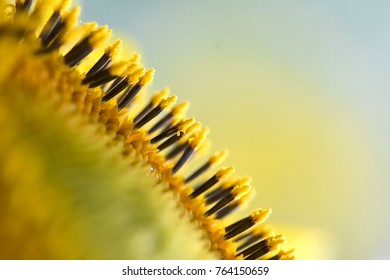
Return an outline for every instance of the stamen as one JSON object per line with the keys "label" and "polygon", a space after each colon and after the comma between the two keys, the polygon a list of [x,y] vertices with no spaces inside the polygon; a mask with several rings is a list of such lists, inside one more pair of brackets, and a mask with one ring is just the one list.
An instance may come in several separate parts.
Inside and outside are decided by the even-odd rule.
{"label": "stamen", "polygon": [[136,123],[135,122],[134,128],[137,129],[141,128],[143,126],[154,118],[159,114],[165,109],[172,105],[176,102],[177,98],[177,96],[172,96],[163,100],[154,108],[149,112],[146,116]]}
{"label": "stamen", "polygon": [[192,132],[200,127],[200,123],[198,122],[197,122],[193,124],[185,130],[185,134],[180,132],[173,135],[168,139],[157,147],[158,150],[161,151],[167,148],[172,145],[178,141],[183,138],[183,136],[191,134]]}
{"label": "stamen", "polygon": [[[116,41],[107,47],[106,48],[104,52],[106,54],[110,57],[112,58],[112,57],[116,56],[119,52],[121,48],[122,44],[122,40],[121,39],[117,39]],[[131,59],[134,61],[138,61],[140,56],[137,54]]]}
{"label": "stamen", "polygon": [[220,211],[216,214],[216,219],[222,219],[233,212],[240,207],[248,202],[253,195],[254,191],[253,187],[250,192],[244,195],[240,198],[239,199],[234,201],[226,207]]}
{"label": "stamen", "polygon": [[176,163],[172,170],[172,174],[175,174],[192,156],[196,151],[200,148],[204,141],[208,132],[207,130],[203,130],[198,134],[188,140],[188,145],[185,149],[182,155]]}
{"label": "stamen", "polygon": [[184,132],[180,131],[173,135],[157,147],[158,150],[161,151],[162,151],[175,143],[182,138],[185,134]]}
{"label": "stamen", "polygon": [[[139,58],[139,55],[134,55],[130,61],[129,60],[129,65],[124,74],[116,79],[114,81],[108,88],[106,93],[107,95],[107,92],[113,90],[118,86],[123,83],[123,87],[125,88],[130,84],[134,85],[139,79],[139,78],[145,74],[144,69],[145,68],[139,68],[138,62]],[[134,74],[139,72],[140,73],[136,78],[132,78]]]}
{"label": "stamen", "polygon": [[181,152],[186,149],[189,145],[188,142],[184,142],[186,143],[183,143],[177,146],[170,152],[166,155],[166,159],[169,160],[173,159],[176,156]]}
{"label": "stamen", "polygon": [[51,17],[46,24],[40,36],[41,41],[43,46],[47,47],[52,40],[57,36],[63,25],[63,21],[62,20],[61,15],[58,11],[54,11],[54,12]]}
{"label": "stamen", "polygon": [[61,38],[61,34],[63,34],[65,30],[73,26],[77,21],[78,17],[80,13],[80,8],[76,7],[69,12],[61,12],[65,8],[60,4],[54,11],[52,15],[48,21],[43,28],[40,37],[42,44],[42,46],[48,49],[40,51],[43,52],[47,52],[58,48],[62,45]]}
{"label": "stamen", "polygon": [[235,211],[239,206],[239,203],[237,202],[232,202],[234,203],[230,204],[217,213],[216,214],[216,219],[218,219],[220,220],[224,218],[228,215]]}
{"label": "stamen", "polygon": [[146,72],[144,76],[140,79],[139,84],[143,87],[149,84],[153,79],[155,71],[156,70],[152,68]]}
{"label": "stamen", "polygon": [[154,69],[150,69],[144,74],[134,86],[129,86],[128,90],[125,91],[125,92],[118,101],[118,106],[119,110],[120,110],[127,106],[133,99],[142,88],[152,81],[155,70]]}
{"label": "stamen", "polygon": [[64,45],[68,43],[77,42],[88,36],[93,32],[98,29],[98,24],[95,22],[91,22],[83,24],[83,25],[72,28],[69,27],[73,25],[72,20],[77,20],[77,18],[73,18],[72,14],[70,12],[64,21],[66,23],[66,27],[61,30],[61,32],[54,41],[47,49],[47,51],[50,51],[58,49]]}
{"label": "stamen", "polygon": [[161,91],[156,93],[155,93],[148,105],[146,105],[144,109],[134,118],[134,122],[138,122],[141,119],[152,109],[160,103],[161,101],[169,96],[170,90],[169,88],[166,88]]}
{"label": "stamen", "polygon": [[123,73],[126,68],[127,68],[128,64],[126,61],[121,61],[112,65],[108,68],[102,71],[99,71],[93,75],[86,77],[82,80],[82,84],[89,84],[90,89],[91,88],[96,87],[109,82],[116,78]]}
{"label": "stamen", "polygon": [[[169,160],[173,159],[175,157],[190,146],[189,142],[191,138],[197,137],[200,135],[206,135],[209,133],[209,129],[207,128],[208,127],[204,128],[200,131],[196,133],[190,138],[183,138],[181,142],[180,140],[179,142],[176,147],[175,147],[166,155],[166,159]],[[194,128],[197,129],[197,128],[198,127]]]}
{"label": "stamen", "polygon": [[[237,243],[242,241],[243,240],[244,240],[251,237],[253,235],[253,231],[255,230],[253,230],[250,232],[241,234],[241,235],[236,236],[233,240],[233,241]],[[258,238],[257,240],[259,240]]]}
{"label": "stamen", "polygon": [[184,133],[188,127],[194,123],[195,119],[193,118],[191,118],[191,119],[179,121],[177,124],[168,129],[164,131],[160,134],[151,139],[151,144],[154,144],[174,134],[176,134],[180,132],[183,132]]}
{"label": "stamen", "polygon": [[275,256],[270,258],[270,260],[291,260],[295,259],[295,257],[294,250],[293,249],[286,251],[282,250],[276,255]]}
{"label": "stamen", "polygon": [[[244,251],[250,251],[249,255],[247,252],[247,257],[244,259],[249,260],[255,260],[259,258],[272,251],[277,250],[281,245],[285,243],[285,240],[284,235],[279,234],[274,237],[272,237],[265,239],[265,244],[262,244],[262,242],[260,242],[256,244]],[[255,250],[248,250],[255,246]]]}
{"label": "stamen", "polygon": [[[129,86],[125,92],[123,94],[118,101],[118,109],[120,110],[126,107],[133,99],[139,92],[142,88],[142,86],[138,83],[133,86]],[[106,99],[107,101],[107,98]]]}
{"label": "stamen", "polygon": [[228,240],[241,233],[253,226],[262,222],[265,221],[271,212],[271,209],[268,209],[262,210],[261,209],[254,212],[248,217],[242,219],[225,228],[225,239]]}
{"label": "stamen", "polygon": [[189,104],[188,102],[184,102],[182,103],[177,105],[165,116],[150,129],[148,133],[151,134],[156,131],[160,128],[168,124],[173,122],[175,118],[180,118],[184,115],[187,110],[189,106]]}
{"label": "stamen", "polygon": [[190,198],[195,198],[203,193],[209,189],[217,183],[226,177],[230,175],[234,172],[234,168],[232,167],[226,167],[228,168],[223,168],[218,171],[217,173],[204,183],[201,185],[195,188],[195,190],[190,194]]}
{"label": "stamen", "polygon": [[217,164],[225,159],[228,153],[226,150],[225,151],[219,152],[217,153],[208,160],[205,164],[200,167],[194,172],[186,179],[185,178],[185,183],[189,183],[190,182],[199,176],[213,166]]}
{"label": "stamen", "polygon": [[213,190],[206,194],[206,204],[209,205],[218,201],[231,192],[234,187],[235,186],[230,186],[226,188],[222,186],[219,186],[219,187],[214,190]]}
{"label": "stamen", "polygon": [[241,251],[254,243],[270,236],[271,232],[269,229],[262,227],[260,228],[256,228],[249,233],[241,237],[242,236],[237,236],[239,237],[233,240],[236,242],[242,241],[242,243],[237,249],[238,252]]}
{"label": "stamen", "polygon": [[209,204],[213,203],[221,199],[224,195],[232,190],[235,186],[240,185],[245,185],[250,184],[252,178],[248,177],[244,177],[242,178],[233,180],[233,181],[226,182],[216,189],[206,194],[206,203]]}
{"label": "stamen", "polygon": [[127,81],[126,76],[120,76],[116,78],[115,78],[111,85],[109,87],[105,92],[105,94],[102,99],[102,102],[106,102],[108,101],[117,95],[123,90],[127,88],[130,84]]}
{"label": "stamen", "polygon": [[237,186],[233,188],[227,193],[223,196],[221,200],[205,213],[205,216],[209,216],[219,211],[224,208],[230,203],[234,200],[237,199],[245,194],[249,192],[250,186],[248,185],[245,185],[241,186]]}
{"label": "stamen", "polygon": [[31,0],[16,0],[15,3],[16,11],[19,12],[23,11],[24,12],[28,12],[30,9],[33,1]]}
{"label": "stamen", "polygon": [[[240,251],[235,255],[238,256],[243,255],[241,256],[245,257],[251,254],[252,254],[258,250],[267,246],[267,239],[259,239],[261,240],[250,247],[242,251]],[[238,248],[237,250],[239,250]]]}
{"label": "stamen", "polygon": [[63,11],[67,9],[68,9],[71,4],[71,0],[61,0],[58,4],[56,8],[54,9],[58,11]]}
{"label": "stamen", "polygon": [[112,61],[112,57],[114,57],[118,52],[122,44],[122,40],[118,40],[113,43],[113,44],[106,48],[104,53],[103,54],[99,59],[87,73],[85,77],[89,77],[97,73],[97,72],[108,68]]}
{"label": "stamen", "polygon": [[121,92],[128,87],[128,90],[124,93],[118,103],[123,103],[123,99],[127,98],[130,102],[132,100],[142,87],[136,84],[141,77],[145,75],[145,71],[144,68],[140,68],[133,71],[124,77],[119,77],[115,79],[113,83],[107,91],[103,97],[101,101],[106,102],[116,96]]}
{"label": "stamen", "polygon": [[112,31],[108,29],[107,25],[99,28],[83,39],[72,48],[64,57],[65,63],[71,67],[73,67],[78,64],[96,48],[102,45],[107,40],[110,35]]}

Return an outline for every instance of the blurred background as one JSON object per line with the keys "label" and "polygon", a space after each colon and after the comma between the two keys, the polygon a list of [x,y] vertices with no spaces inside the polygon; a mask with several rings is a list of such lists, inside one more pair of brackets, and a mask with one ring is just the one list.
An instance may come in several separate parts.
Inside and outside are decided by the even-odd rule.
{"label": "blurred background", "polygon": [[307,1],[255,0],[231,1],[222,0],[102,1],[79,1],[83,6],[82,19],[108,25],[119,38],[128,38],[127,44],[142,54],[144,64],[157,70],[151,89],[155,91],[169,85],[180,101],[192,101],[189,113],[211,129],[212,151],[229,148],[230,154],[226,164],[234,165],[238,174],[252,176],[257,195],[247,212],[256,207],[273,207],[273,212],[269,221],[287,235],[289,245],[296,247],[298,259],[390,259],[390,222],[387,214],[390,209],[389,167],[390,119],[389,75],[390,71],[389,1],[365,1],[353,0]]}

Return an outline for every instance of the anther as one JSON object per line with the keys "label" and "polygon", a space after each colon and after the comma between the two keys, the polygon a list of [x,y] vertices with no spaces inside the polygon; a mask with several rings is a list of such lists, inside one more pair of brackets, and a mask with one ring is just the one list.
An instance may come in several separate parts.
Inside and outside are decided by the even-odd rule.
{"label": "anther", "polygon": [[273,237],[270,237],[261,242],[257,243],[244,251],[242,254],[243,254],[246,260],[255,260],[263,256],[268,253],[278,249],[279,247],[285,243],[285,240],[284,235],[280,234]]}
{"label": "anther", "polygon": [[196,151],[200,148],[204,141],[208,132],[208,129],[205,129],[201,131],[196,135],[188,140],[188,145],[184,150],[182,155],[179,159],[174,166],[172,170],[172,174],[174,174],[191,158]]}
{"label": "anther", "polygon": [[64,33],[64,32],[75,24],[80,13],[80,8],[76,7],[69,12],[63,12],[66,5],[59,4],[45,25],[39,37],[40,37],[43,46],[47,48],[47,51],[50,51],[60,47],[62,43],[61,41],[62,39],[60,35]]}
{"label": "anther", "polygon": [[267,246],[267,239],[260,239],[260,241],[259,241],[248,248],[244,250],[240,251],[241,250],[237,249],[238,253],[235,255],[238,256],[243,255],[241,256],[245,257],[251,254],[252,254],[258,250]]}
{"label": "anther", "polygon": [[78,43],[64,56],[64,60],[66,64],[72,67],[78,64],[96,48],[103,44],[108,38],[111,33],[107,26],[103,26],[98,29],[87,36]]}
{"label": "anther", "polygon": [[221,169],[214,175],[204,183],[195,188],[193,192],[190,195],[191,198],[194,198],[200,195],[212,187],[226,177],[230,175],[234,172],[234,168],[232,167],[226,167],[228,168],[223,168]]}
{"label": "anther", "polygon": [[183,102],[173,107],[171,111],[165,116],[158,121],[149,131],[148,133],[151,134],[170,123],[174,122],[174,119],[183,117],[186,111],[188,110],[189,104],[188,102]]}
{"label": "anther", "polygon": [[220,211],[216,213],[216,219],[222,219],[224,218],[235,211],[237,209],[246,203],[248,203],[248,202],[253,195],[254,192],[253,191],[244,195],[240,198],[234,201],[226,207],[224,208]]}
{"label": "anther", "polygon": [[230,239],[250,228],[255,225],[265,221],[271,212],[271,209],[269,209],[261,210],[261,209],[254,212],[248,217],[242,219],[225,228],[225,240]]}
{"label": "anther", "polygon": [[173,135],[157,147],[158,151],[162,151],[175,143],[181,139],[185,134],[184,132],[180,131]]}
{"label": "anther", "polygon": [[77,22],[79,10],[78,8],[77,11],[64,14],[63,16],[65,25],[61,30],[61,31],[54,41],[47,48],[47,52],[59,49],[60,47],[68,42],[77,42],[88,36],[92,33],[98,29],[98,24],[95,22],[91,22],[72,28],[71,27]]}
{"label": "anther", "polygon": [[218,212],[216,214],[215,218],[218,219],[222,219],[226,217],[228,215],[232,213],[239,207],[239,203],[237,202],[232,202],[234,203],[230,204]]}
{"label": "anther", "polygon": [[[133,86],[129,86],[119,99],[118,102],[118,109],[120,110],[126,107],[134,98],[139,92],[142,88],[142,86],[138,83]],[[107,98],[104,99],[107,100]]]}
{"label": "anther", "polygon": [[[113,83],[110,87],[106,92],[102,99],[103,103],[104,102],[108,101],[116,96],[121,92],[128,87],[128,89],[122,96],[124,97],[120,101],[122,108],[128,104],[132,100],[142,87],[142,86],[136,83],[140,77],[146,74],[144,68],[136,69],[136,70],[124,77],[119,77],[115,79]],[[123,102],[124,99],[128,100],[127,102]]]}
{"label": "anther", "polygon": [[295,257],[294,250],[292,249],[287,251],[282,250],[276,255],[270,258],[270,260],[291,260],[295,259]]}
{"label": "anther", "polygon": [[108,68],[104,70],[98,72],[88,77],[86,77],[82,80],[82,84],[89,84],[89,87],[92,88],[102,85],[109,82],[113,80],[123,73],[123,71],[127,68],[128,64],[126,61],[121,61],[112,65]]}
{"label": "anther", "polygon": [[[118,100],[118,106],[119,110],[123,109],[125,107],[129,104],[142,88],[148,84],[153,78],[154,73],[155,69],[151,69],[144,73],[143,75],[133,87],[131,84]],[[134,75],[138,75],[140,73],[138,73]],[[144,70],[139,70],[142,71]]]}
{"label": "anther", "polygon": [[87,73],[85,77],[89,77],[104,69],[107,69],[110,65],[112,61],[112,57],[117,53],[120,48],[122,44],[122,40],[118,40],[113,43],[113,44],[106,48],[103,54],[98,60]]}
{"label": "anther", "polygon": [[191,134],[192,132],[200,127],[200,123],[198,122],[197,122],[193,124],[185,130],[185,133],[180,131],[177,133],[173,135],[164,142],[157,147],[158,150],[161,151],[176,143],[178,141],[183,138],[183,136]]}
{"label": "anther", "polygon": [[19,12],[23,11],[24,12],[29,12],[30,9],[33,1],[31,0],[16,0],[15,3],[16,11]]}
{"label": "anther", "polygon": [[141,119],[164,99],[168,97],[170,92],[170,88],[166,88],[161,91],[156,93],[155,93],[151,99],[151,100],[148,105],[144,106],[146,107],[136,116],[135,115],[134,122],[138,122]]}
{"label": "anther", "polygon": [[177,155],[183,151],[189,146],[188,142],[184,142],[186,143],[182,143],[178,145],[167,154],[166,157],[167,160],[170,160],[177,156]]}
{"label": "anther", "polygon": [[187,129],[187,128],[193,124],[195,120],[194,118],[190,118],[190,119],[180,121],[175,125],[170,128],[169,128],[151,139],[151,144],[154,144],[170,136],[175,134],[184,133]]}
{"label": "anther", "polygon": [[225,187],[222,185],[220,186],[214,190],[211,191],[206,194],[206,204],[209,205],[218,201],[224,197],[225,195],[229,194],[234,187],[234,186]]}
{"label": "anther", "polygon": [[[258,227],[253,230],[247,234],[243,236],[237,236],[239,237],[233,240],[236,242],[240,242],[241,240],[241,243],[239,247],[237,247],[237,251],[239,252],[258,241],[268,237],[270,236],[271,232],[269,229],[263,227],[259,228]],[[242,237],[244,238],[239,238]]]}
{"label": "anther", "polygon": [[237,199],[245,194],[249,192],[250,186],[248,185],[244,185],[242,186],[237,186],[233,188],[228,192],[211,208],[205,213],[205,216],[209,216],[219,211],[224,208],[230,203],[234,200]]}
{"label": "anther", "polygon": [[232,180],[234,181],[227,182],[223,184],[216,189],[207,193],[206,196],[206,203],[209,204],[213,203],[221,199],[224,195],[232,190],[235,186],[240,185],[246,185],[250,184],[251,178],[249,177],[243,177],[243,178]]}
{"label": "anther", "polygon": [[136,123],[135,123],[134,127],[135,129],[139,129],[140,128],[146,124],[154,118],[159,114],[165,109],[172,105],[176,102],[177,98],[177,96],[172,96],[163,100],[154,108],[140,120]]}
{"label": "anther", "polygon": [[226,151],[219,152],[214,155],[204,164],[195,171],[186,179],[185,178],[185,183],[189,183],[190,182],[199,176],[210,168],[214,165],[215,165],[222,161],[227,156],[228,152],[225,150]]}
{"label": "anther", "polygon": [[184,151],[182,155],[176,163],[172,169],[172,174],[175,174],[188,160],[192,157],[195,152],[195,151],[192,146],[188,146]]}
{"label": "anther", "polygon": [[51,41],[55,39],[59,32],[62,28],[63,27],[63,23],[61,15],[58,11],[55,11],[50,18],[46,24],[40,36],[41,41],[43,46],[47,47],[50,43]]}

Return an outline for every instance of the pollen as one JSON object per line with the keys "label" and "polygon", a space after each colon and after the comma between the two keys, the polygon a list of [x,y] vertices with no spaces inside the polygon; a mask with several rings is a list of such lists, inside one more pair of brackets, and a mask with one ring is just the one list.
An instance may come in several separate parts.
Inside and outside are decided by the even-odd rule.
{"label": "pollen", "polygon": [[189,106],[187,101],[176,104],[179,98],[167,88],[156,92],[145,102],[139,97],[147,95],[146,89],[153,82],[155,69],[144,69],[138,53],[127,59],[118,58],[123,44],[121,40],[110,41],[112,31],[106,26],[100,26],[96,23],[79,23],[80,8],[71,6],[71,1],[21,0],[11,3],[0,0],[0,60],[0,127],[2,134],[0,141],[0,189],[4,195],[0,198],[0,258],[55,259],[210,258],[225,259],[294,259],[294,250],[288,249],[284,235],[271,231],[266,223],[271,212],[270,208],[256,210],[244,218],[235,218],[248,203],[257,190],[251,183],[251,178],[234,175],[235,167],[221,166],[228,153],[226,149],[207,156],[209,129],[191,117],[186,116]]}

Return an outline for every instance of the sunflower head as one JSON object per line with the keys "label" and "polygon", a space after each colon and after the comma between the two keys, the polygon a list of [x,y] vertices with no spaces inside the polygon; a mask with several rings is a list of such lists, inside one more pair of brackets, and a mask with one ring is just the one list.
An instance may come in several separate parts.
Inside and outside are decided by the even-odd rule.
{"label": "sunflower head", "polygon": [[176,104],[177,97],[165,89],[156,93],[144,104],[138,98],[153,79],[154,69],[145,69],[140,62],[138,53],[126,59],[119,59],[120,40],[109,43],[111,31],[105,26],[100,27],[95,23],[78,23],[79,7],[70,8],[70,1],[19,0],[12,3],[2,0],[0,6],[0,167],[0,248],[0,257],[8,259],[154,259],[198,258],[245,259],[292,259],[293,252],[284,250],[285,238],[263,224],[270,213],[271,209],[258,209],[248,216],[233,222],[229,216],[245,205],[254,192],[247,177],[234,176],[234,167],[218,167],[226,155],[226,150],[210,156],[199,165],[195,165],[206,150],[208,129],[194,119],[185,116],[189,102]]}

